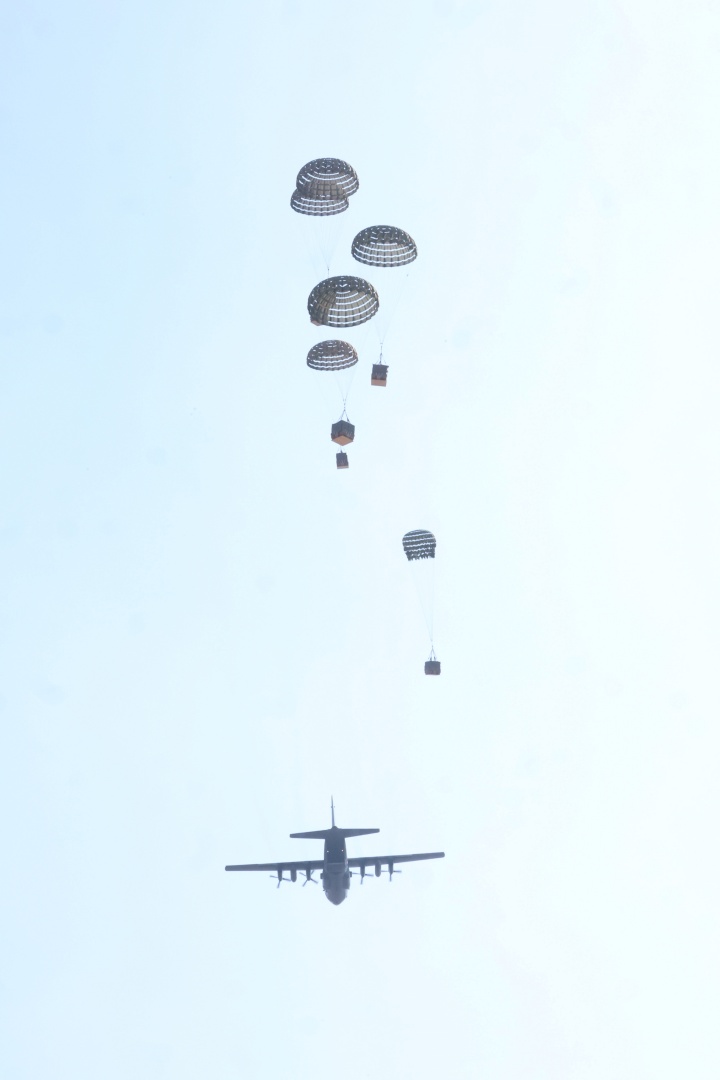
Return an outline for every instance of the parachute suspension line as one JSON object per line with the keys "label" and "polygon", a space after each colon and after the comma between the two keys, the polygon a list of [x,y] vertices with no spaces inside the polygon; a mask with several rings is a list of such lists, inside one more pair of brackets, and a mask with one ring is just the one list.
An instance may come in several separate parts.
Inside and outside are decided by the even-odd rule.
{"label": "parachute suspension line", "polygon": [[406,288],[409,275],[409,270],[402,277],[402,281],[391,302],[390,311],[381,327],[381,322],[376,325],[381,351],[394,319]]}
{"label": "parachute suspension line", "polygon": [[426,616],[426,621],[431,647],[434,645],[434,575],[435,568],[434,564],[430,569],[428,592],[429,592],[428,605],[428,610]]}
{"label": "parachute suspension line", "polygon": [[325,268],[325,273],[326,277],[330,277],[330,266],[332,259],[332,253],[320,243],[319,245],[320,249],[320,256]]}
{"label": "parachute suspension line", "polygon": [[333,372],[335,377],[335,381],[342,399],[344,408],[351,391],[355,375],[357,364],[354,364],[351,368]]}
{"label": "parachute suspension line", "polygon": [[359,327],[353,329],[357,342],[357,351],[362,355],[364,351],[365,347],[368,342],[368,338],[373,328],[373,324],[377,316],[374,318],[367,321]]}
{"label": "parachute suspension line", "polygon": [[324,223],[314,217],[311,222],[311,228],[314,238],[317,255],[320,265],[325,267],[328,277],[329,275],[329,269],[328,265],[330,260],[325,253],[321,232]]}
{"label": "parachute suspension line", "polygon": [[428,619],[429,627],[428,625],[431,648],[433,654],[432,658],[434,658],[434,601],[435,569],[433,565],[430,577],[430,597]]}
{"label": "parachute suspension line", "polygon": [[323,260],[325,264],[325,268],[327,277],[331,276],[330,275],[331,252],[326,249],[322,249],[322,254]]}
{"label": "parachute suspension line", "polygon": [[341,214],[328,217],[311,217],[311,228],[314,236],[318,254],[322,264],[326,270],[326,276],[330,277],[330,268],[337,246],[342,227]]}
{"label": "parachute suspension line", "polygon": [[[420,560],[411,565],[413,582],[428,634],[429,640],[432,648],[434,642],[434,564],[427,567],[423,565],[425,560]],[[421,577],[425,579],[423,583]]]}
{"label": "parachute suspension line", "polygon": [[325,274],[328,261],[324,253],[319,233],[319,224],[317,218],[309,218],[308,232],[305,237],[303,246],[307,265],[312,276],[316,281],[322,279]]}

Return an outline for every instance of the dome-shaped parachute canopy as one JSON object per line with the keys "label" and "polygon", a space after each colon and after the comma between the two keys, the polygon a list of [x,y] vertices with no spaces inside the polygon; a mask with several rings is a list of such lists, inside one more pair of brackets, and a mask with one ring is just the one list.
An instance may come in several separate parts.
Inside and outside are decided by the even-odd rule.
{"label": "dome-shaped parachute canopy", "polygon": [[404,535],[402,541],[404,550],[407,557],[408,561],[431,558],[435,558],[436,540],[433,534],[429,531],[420,529],[411,531]]}
{"label": "dome-shaped parachute canopy", "polygon": [[352,243],[352,255],[358,261],[367,265],[382,267],[404,266],[415,260],[417,256],[416,244],[409,234],[398,228],[381,225],[366,228],[357,234]]}
{"label": "dome-shaped parachute canopy", "polygon": [[313,199],[328,200],[339,200],[349,198],[348,194],[340,184],[334,180],[328,180],[314,179],[301,186],[296,186],[296,195],[303,196]]}
{"label": "dome-shaped parachute canopy", "polygon": [[360,325],[374,316],[379,307],[379,299],[377,293],[371,284],[363,279],[352,276],[343,275],[325,279],[315,286],[309,296],[307,305],[311,321],[315,325],[323,325],[345,327]]}
{"label": "dome-shaped parachute canopy", "polygon": [[331,193],[338,188],[345,197],[349,197],[357,191],[359,186],[358,178],[353,168],[346,162],[340,159],[332,158],[320,158],[311,161],[304,165],[297,176],[296,185],[298,192],[302,193],[310,189],[313,197],[337,197]]}
{"label": "dome-shaped parachute canopy", "polygon": [[352,345],[347,342],[339,340],[325,340],[312,347],[307,356],[307,365],[313,369],[323,371],[340,371],[351,367],[358,363],[358,354]]}
{"label": "dome-shaped parachute canopy", "polygon": [[349,203],[341,189],[334,185],[334,195],[329,191],[317,191],[311,187],[302,190],[296,189],[293,193],[290,203],[292,209],[299,213],[311,216],[332,216],[343,212],[348,209]]}

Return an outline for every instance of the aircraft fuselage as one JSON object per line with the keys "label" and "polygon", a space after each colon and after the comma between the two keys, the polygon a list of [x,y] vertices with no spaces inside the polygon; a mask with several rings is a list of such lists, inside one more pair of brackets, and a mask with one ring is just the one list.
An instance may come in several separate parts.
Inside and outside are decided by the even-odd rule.
{"label": "aircraft fuselage", "polygon": [[322,879],[323,889],[328,900],[335,905],[342,903],[346,898],[351,882],[351,873],[348,866],[346,846],[344,837],[341,830],[333,826],[324,842],[324,867],[322,873]]}

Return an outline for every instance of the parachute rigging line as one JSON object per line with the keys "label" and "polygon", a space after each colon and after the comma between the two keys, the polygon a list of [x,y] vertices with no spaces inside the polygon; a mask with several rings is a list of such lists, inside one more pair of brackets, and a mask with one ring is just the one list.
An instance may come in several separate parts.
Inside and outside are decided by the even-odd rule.
{"label": "parachute rigging line", "polygon": [[[376,324],[376,329],[381,349],[387,337],[405,292],[409,275],[409,271],[402,275],[402,279],[394,297],[391,297],[389,313],[383,322],[382,316]],[[385,288],[382,288],[383,295],[385,295]]]}

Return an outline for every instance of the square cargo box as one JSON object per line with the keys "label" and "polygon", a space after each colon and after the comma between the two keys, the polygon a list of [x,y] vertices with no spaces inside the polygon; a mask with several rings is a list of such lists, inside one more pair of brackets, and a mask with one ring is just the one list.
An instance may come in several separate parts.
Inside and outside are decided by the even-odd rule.
{"label": "square cargo box", "polygon": [[379,364],[379,363],[374,365],[373,363],[371,377],[371,385],[376,386],[387,386],[387,377],[388,365]]}
{"label": "square cargo box", "polygon": [[342,446],[346,445],[354,441],[355,426],[348,421],[342,419],[332,425],[331,432],[331,440]]}

